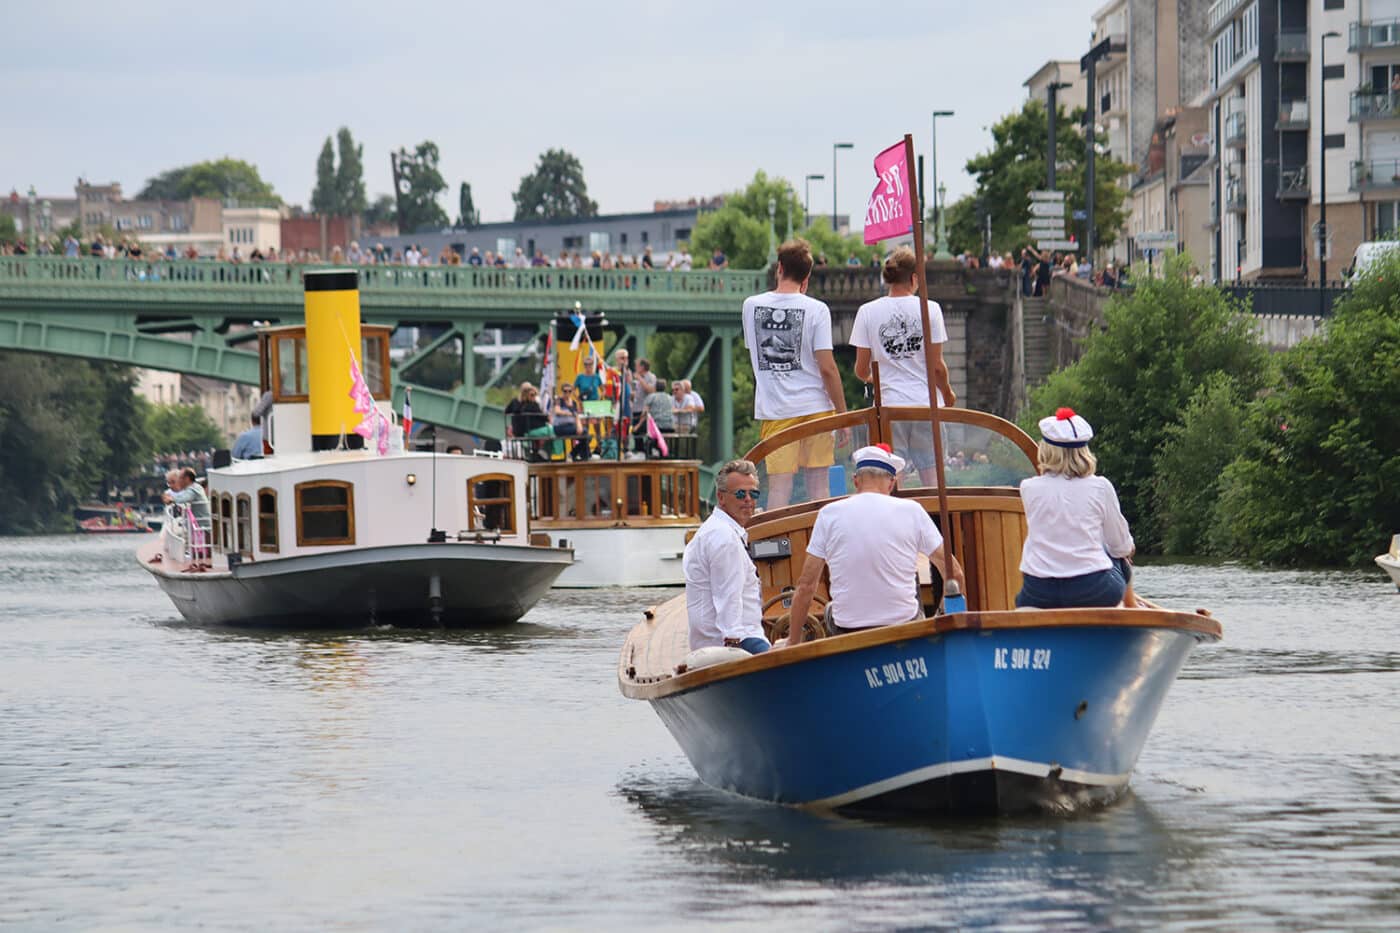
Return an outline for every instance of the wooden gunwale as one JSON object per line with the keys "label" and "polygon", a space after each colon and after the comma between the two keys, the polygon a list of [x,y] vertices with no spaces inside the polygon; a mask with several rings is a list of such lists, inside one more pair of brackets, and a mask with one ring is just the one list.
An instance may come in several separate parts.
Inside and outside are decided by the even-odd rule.
{"label": "wooden gunwale", "polygon": [[1019,629],[1103,627],[1173,629],[1193,634],[1199,639],[1219,640],[1223,629],[1213,617],[1167,610],[1114,608],[1110,609],[1070,609],[1031,611],[1008,610],[960,613],[923,619],[805,643],[790,649],[779,649],[734,662],[709,667],[649,683],[636,683],[628,677],[628,656],[634,640],[631,635],[625,643],[619,665],[619,683],[622,694],[633,699],[655,700],[721,681],[825,657],[903,641],[914,640],[959,631],[1015,630]]}

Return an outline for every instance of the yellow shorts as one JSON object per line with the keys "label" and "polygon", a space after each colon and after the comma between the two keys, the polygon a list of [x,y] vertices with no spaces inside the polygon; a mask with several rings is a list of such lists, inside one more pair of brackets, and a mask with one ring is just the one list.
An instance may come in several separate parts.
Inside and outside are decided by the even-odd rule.
{"label": "yellow shorts", "polygon": [[[764,461],[768,474],[794,474],[798,468],[825,468],[834,464],[834,438],[832,432],[823,432],[782,447],[768,455]],[[828,411],[810,415],[784,419],[760,421],[760,441],[788,428],[832,415],[835,411]]]}

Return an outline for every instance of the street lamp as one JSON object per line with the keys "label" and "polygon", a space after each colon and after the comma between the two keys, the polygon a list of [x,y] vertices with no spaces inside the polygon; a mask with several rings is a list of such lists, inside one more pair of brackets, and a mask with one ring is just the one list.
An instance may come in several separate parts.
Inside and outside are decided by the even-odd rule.
{"label": "street lamp", "polygon": [[768,201],[769,229],[769,239],[768,262],[770,266],[775,263],[777,258],[775,238],[775,222],[777,202],[775,197],[770,196]]}
{"label": "street lamp", "polygon": [[36,189],[31,184],[27,193],[27,219],[29,247],[28,253],[32,256],[37,255],[37,226],[35,216],[37,197]]}
{"label": "street lamp", "polygon": [[824,174],[806,174],[804,184],[804,228],[810,226],[810,181],[815,180],[824,180]]}
{"label": "street lamp", "polygon": [[854,144],[850,143],[833,143],[833,196],[832,229],[833,233],[838,232],[837,209],[837,151],[843,149],[850,149],[854,148]]}
{"label": "street lamp", "polygon": [[1327,224],[1326,125],[1326,107],[1325,84],[1327,72],[1326,57],[1326,41],[1330,38],[1340,38],[1340,32],[1330,31],[1322,34],[1320,41],[1320,62],[1319,97],[1320,113],[1318,137],[1320,142],[1319,180],[1319,219],[1315,238],[1319,260],[1319,315],[1324,315],[1326,311],[1327,255],[1329,231]]}
{"label": "street lamp", "polygon": [[52,231],[52,205],[50,200],[46,199],[40,204],[41,222],[41,226],[45,236],[45,249],[47,249],[49,244],[48,238]]}
{"label": "street lamp", "polygon": [[1052,81],[1047,87],[1048,100],[1047,105],[1048,129],[1047,156],[1047,190],[1052,191],[1056,190],[1057,156],[1057,141],[1058,91],[1072,87],[1068,82]]}
{"label": "street lamp", "polygon": [[938,215],[937,230],[937,241],[938,245],[935,259],[949,259],[953,258],[948,250],[944,220],[944,210],[946,202],[946,188],[945,184],[939,184],[936,189],[937,198],[936,203]]}
{"label": "street lamp", "polygon": [[[937,154],[936,131],[938,117],[952,117],[955,113],[950,110],[936,110],[932,112],[931,127],[930,188],[935,191],[939,191],[937,168]],[[936,222],[935,259],[951,259],[943,223],[943,212],[940,204],[935,204]]]}

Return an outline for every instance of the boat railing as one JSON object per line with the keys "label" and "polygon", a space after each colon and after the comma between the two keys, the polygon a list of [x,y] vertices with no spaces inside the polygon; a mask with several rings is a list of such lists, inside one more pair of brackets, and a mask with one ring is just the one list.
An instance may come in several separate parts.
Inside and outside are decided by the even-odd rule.
{"label": "boat railing", "polygon": [[212,549],[212,519],[197,519],[189,504],[171,503],[165,507],[161,532],[162,538],[162,552],[166,561],[191,562],[209,562]]}
{"label": "boat railing", "polygon": [[[853,493],[853,452],[869,444],[888,443],[907,464],[900,478],[900,488],[937,488],[937,464],[928,407],[872,407],[818,418],[780,431],[760,442],[744,456],[760,469],[761,506],[766,510]],[[1036,472],[1036,443],[1013,423],[989,413],[962,408],[939,408],[944,464],[944,480],[947,487],[1015,486]]]}

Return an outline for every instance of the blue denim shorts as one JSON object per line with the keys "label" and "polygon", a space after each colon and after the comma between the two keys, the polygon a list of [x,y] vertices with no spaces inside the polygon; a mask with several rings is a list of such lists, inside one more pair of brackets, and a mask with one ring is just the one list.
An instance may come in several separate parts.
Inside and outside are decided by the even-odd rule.
{"label": "blue denim shorts", "polygon": [[1131,565],[1124,558],[1114,558],[1112,567],[1106,570],[1067,578],[1044,578],[1023,574],[1023,586],[1016,598],[1016,607],[1046,609],[1085,607],[1116,607],[1122,600],[1128,583],[1131,579]]}

